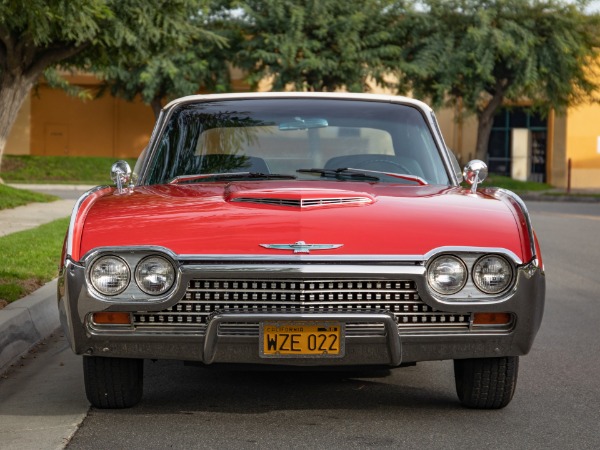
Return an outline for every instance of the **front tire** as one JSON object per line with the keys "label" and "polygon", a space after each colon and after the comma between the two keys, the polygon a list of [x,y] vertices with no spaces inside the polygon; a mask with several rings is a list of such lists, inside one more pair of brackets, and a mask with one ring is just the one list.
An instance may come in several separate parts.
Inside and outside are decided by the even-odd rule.
{"label": "front tire", "polygon": [[105,357],[83,356],[83,364],[84,380],[87,399],[94,407],[104,409],[119,409],[132,407],[141,401],[143,390],[143,359],[119,358]]}
{"label": "front tire", "polygon": [[456,389],[460,402],[466,407],[478,409],[501,409],[509,404],[515,391],[517,379],[519,357],[509,357],[486,358],[454,360],[454,366]]}

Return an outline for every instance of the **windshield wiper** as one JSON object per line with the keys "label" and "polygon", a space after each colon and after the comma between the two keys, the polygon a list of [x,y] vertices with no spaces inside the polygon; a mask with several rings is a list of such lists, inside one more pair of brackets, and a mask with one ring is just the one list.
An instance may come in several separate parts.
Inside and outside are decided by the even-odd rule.
{"label": "windshield wiper", "polygon": [[177,184],[183,182],[208,179],[285,179],[296,179],[296,176],[283,174],[269,174],[257,172],[234,172],[230,173],[220,173],[204,174],[186,175],[178,176],[172,179],[168,184]]}
{"label": "windshield wiper", "polygon": [[336,169],[300,169],[296,172],[305,173],[320,173],[323,177],[331,176],[338,177],[370,179],[374,181],[379,181],[379,178],[373,175],[367,175],[370,174],[378,174],[414,182],[420,185],[428,185],[427,181],[420,177],[415,175],[405,174],[401,174],[390,172],[378,171],[365,169],[349,168],[340,168]]}
{"label": "windshield wiper", "polygon": [[323,177],[327,177],[339,179],[352,179],[366,181],[379,181],[379,178],[375,176],[365,174],[363,170],[357,169],[346,168],[332,169],[321,169],[314,168],[310,169],[299,169],[295,172],[302,173],[310,173],[319,174]]}

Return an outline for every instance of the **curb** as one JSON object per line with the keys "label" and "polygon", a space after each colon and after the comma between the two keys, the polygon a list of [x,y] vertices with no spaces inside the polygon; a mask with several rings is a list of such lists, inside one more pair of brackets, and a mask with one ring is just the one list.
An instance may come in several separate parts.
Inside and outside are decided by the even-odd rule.
{"label": "curb", "polygon": [[523,200],[528,201],[558,202],[583,203],[600,203],[600,197],[595,196],[575,195],[550,195],[538,194],[527,193],[523,194],[518,194]]}
{"label": "curb", "polygon": [[0,374],[4,371],[22,355],[29,351],[32,347],[55,331],[60,325],[58,310],[56,302],[57,279],[49,282],[31,294],[15,302],[0,310]]}

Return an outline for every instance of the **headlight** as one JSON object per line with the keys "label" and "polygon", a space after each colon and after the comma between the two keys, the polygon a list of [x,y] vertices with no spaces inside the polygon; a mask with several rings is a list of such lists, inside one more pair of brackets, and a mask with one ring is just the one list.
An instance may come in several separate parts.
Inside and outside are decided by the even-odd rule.
{"label": "headlight", "polygon": [[448,255],[437,257],[429,266],[427,272],[428,283],[432,289],[441,294],[448,295],[454,294],[460,291],[465,285],[467,278],[467,270],[465,265],[459,258]]}
{"label": "headlight", "polygon": [[488,294],[496,294],[501,292],[508,288],[512,281],[513,275],[512,267],[507,260],[502,257],[494,255],[487,255],[480,258],[473,267],[473,280],[477,288]]}
{"label": "headlight", "polygon": [[124,291],[127,287],[130,281],[130,269],[124,260],[115,256],[104,256],[95,261],[91,267],[89,275],[90,281],[93,287],[101,294],[111,296],[116,295]]}
{"label": "headlight", "polygon": [[141,290],[150,295],[159,295],[168,291],[172,286],[175,280],[175,270],[172,264],[165,258],[158,256],[151,256],[142,260],[138,265],[135,272],[135,280]]}

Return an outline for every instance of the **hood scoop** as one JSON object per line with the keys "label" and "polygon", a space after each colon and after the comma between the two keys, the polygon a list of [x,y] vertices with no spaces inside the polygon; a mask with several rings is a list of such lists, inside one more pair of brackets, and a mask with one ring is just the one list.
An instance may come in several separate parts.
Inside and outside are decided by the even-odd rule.
{"label": "hood scoop", "polygon": [[360,192],[352,192],[340,190],[316,189],[274,189],[272,190],[247,190],[230,192],[227,196],[228,202],[241,203],[249,203],[281,207],[312,208],[328,206],[332,206],[353,205],[358,206],[371,204],[375,202],[375,198],[371,195]]}

